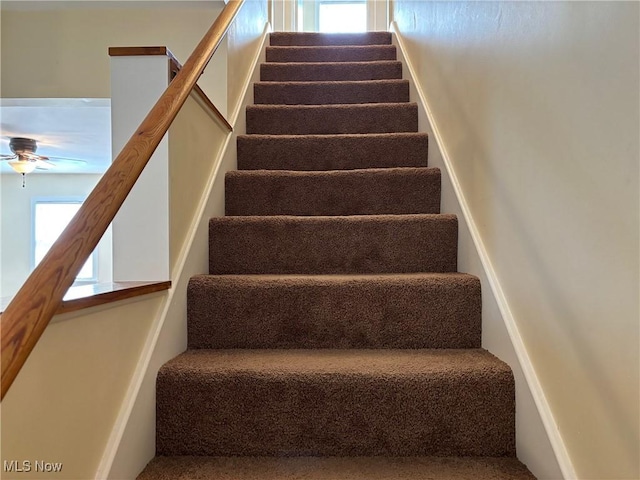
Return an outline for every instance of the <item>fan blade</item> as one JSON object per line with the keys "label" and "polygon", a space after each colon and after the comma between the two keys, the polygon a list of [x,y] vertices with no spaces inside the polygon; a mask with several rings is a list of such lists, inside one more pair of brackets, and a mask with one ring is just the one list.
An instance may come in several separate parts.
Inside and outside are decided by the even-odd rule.
{"label": "fan blade", "polygon": [[15,155],[0,155],[0,161],[5,160],[10,160],[15,159],[18,157]]}
{"label": "fan blade", "polygon": [[42,157],[49,161],[56,163],[74,165],[82,165],[87,164],[87,161],[79,159],[70,158],[64,157],[48,156],[50,157]]}
{"label": "fan blade", "polygon": [[[52,168],[56,168],[54,164],[50,162],[38,159],[39,160],[34,160],[37,169],[44,170],[48,170]],[[45,158],[47,157],[42,157]]]}

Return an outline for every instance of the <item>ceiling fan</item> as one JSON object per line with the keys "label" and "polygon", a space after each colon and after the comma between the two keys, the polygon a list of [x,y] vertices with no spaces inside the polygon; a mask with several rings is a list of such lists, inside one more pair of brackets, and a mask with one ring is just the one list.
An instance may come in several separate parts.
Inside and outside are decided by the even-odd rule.
{"label": "ceiling fan", "polygon": [[14,171],[23,175],[23,188],[25,185],[25,175],[32,172],[37,169],[40,170],[48,170],[56,167],[55,162],[61,162],[79,164],[87,163],[82,160],[57,157],[51,157],[35,154],[38,147],[36,139],[20,137],[11,137],[9,143],[9,147],[13,155],[0,155],[0,161],[7,161]]}

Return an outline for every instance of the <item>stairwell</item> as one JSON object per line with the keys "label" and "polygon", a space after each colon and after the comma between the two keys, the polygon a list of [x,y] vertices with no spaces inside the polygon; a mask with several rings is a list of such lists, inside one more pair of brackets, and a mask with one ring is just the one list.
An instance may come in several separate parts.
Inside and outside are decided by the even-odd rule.
{"label": "stairwell", "polygon": [[387,31],[355,35],[273,33],[255,90],[255,104],[247,108],[247,135],[238,136],[238,170],[226,174],[226,216],[210,220],[210,274],[192,278],[188,293],[188,350],[162,367],[157,378],[157,454],[138,479],[533,479],[531,473],[515,457],[515,384],[509,367],[481,347],[481,287],[477,278],[457,271],[457,217],[440,212],[440,171],[427,166],[428,137],[418,132],[417,105],[409,102],[409,86]]}

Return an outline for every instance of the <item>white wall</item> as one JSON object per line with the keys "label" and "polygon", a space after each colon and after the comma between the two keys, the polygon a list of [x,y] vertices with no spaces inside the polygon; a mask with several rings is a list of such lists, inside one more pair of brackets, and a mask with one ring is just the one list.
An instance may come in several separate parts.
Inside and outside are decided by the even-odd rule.
{"label": "white wall", "polygon": [[256,50],[260,48],[262,37],[268,17],[267,0],[246,0],[227,35],[227,58],[228,78],[227,83],[228,87],[227,96],[228,114],[227,119],[233,121],[239,113],[239,108],[243,98],[245,83],[255,57]]}
{"label": "white wall", "polygon": [[[183,64],[216,18],[224,5],[222,1],[211,0],[206,2],[168,1],[115,1],[29,2],[1,1],[1,29],[2,67],[1,76],[2,96],[6,98],[110,98],[110,77],[108,48],[114,46],[167,46],[177,58]],[[198,83],[222,113],[226,114],[226,70],[225,45],[214,57]]]}
{"label": "white wall", "polygon": [[140,354],[146,332],[166,299],[166,292],[158,293],[54,317],[42,336],[2,402],[2,422],[0,426],[0,439],[2,443],[0,462],[16,460],[20,462],[39,460],[64,464],[62,471],[55,475],[44,472],[3,472],[2,479],[88,480],[93,478],[125,392]]}
{"label": "white wall", "polygon": [[[26,175],[26,185],[23,189],[21,175],[13,173],[0,174],[0,213],[1,217],[0,228],[1,241],[0,260],[0,297],[12,297],[22,285],[31,271],[31,242],[33,220],[32,203],[33,199],[49,198],[86,197],[101,177],[96,174],[66,174],[34,173]],[[98,282],[111,282],[111,244],[108,232],[98,246],[100,262],[98,266]]]}
{"label": "white wall", "polygon": [[[171,213],[172,287],[168,302],[159,318],[152,325],[127,394],[113,429],[96,477],[118,480],[134,478],[155,454],[155,383],[158,369],[167,361],[186,349],[186,290],[190,276],[208,272],[208,221],[210,217],[224,215],[224,178],[226,171],[236,168],[236,136],[246,131],[244,107],[253,100],[253,90],[247,87],[258,78],[258,58],[264,59],[264,47],[268,24],[267,0],[246,0],[228,34],[229,93],[229,120],[233,127],[233,134],[202,109],[202,105],[192,98],[188,99],[169,132],[170,170],[171,191],[190,189],[186,195],[171,195]],[[187,158],[188,169],[180,169],[184,154]]]}
{"label": "white wall", "polygon": [[[65,464],[59,478],[83,480],[95,477],[104,460],[104,454],[120,425],[122,412],[130,398],[132,385],[148,347],[156,335],[156,327],[167,315],[168,303],[178,285],[177,280],[172,290],[54,317],[2,403],[2,420],[0,427],[2,454],[0,461],[38,459]],[[182,62],[219,13],[223,2],[199,2],[195,5],[168,6],[169,2],[135,2],[135,8],[125,7],[126,2],[36,2],[45,10],[31,9],[30,2],[3,2],[1,8],[2,97],[27,98],[50,97],[110,97],[108,46],[167,45]],[[222,112],[226,112],[226,58],[218,69],[215,59],[209,67],[214,76],[221,75],[212,98]],[[180,328],[185,306],[185,287],[189,272],[180,282],[180,293],[170,309]],[[163,339],[173,347],[182,344],[187,331],[178,329],[168,332]],[[2,478],[51,478],[51,474],[33,472],[27,473],[2,474]],[[201,248],[197,253],[197,273],[206,263],[206,246],[198,244]],[[2,196],[8,192],[3,182],[20,182],[18,175],[2,177]],[[37,181],[35,175],[27,177],[27,190],[34,189]],[[140,464],[148,460],[132,452],[124,452]],[[142,434],[153,443],[153,423]],[[152,402],[155,375],[154,371],[149,373]],[[2,228],[9,224],[2,211]],[[153,403],[144,413],[153,416]],[[7,247],[5,238],[0,236],[3,251]],[[128,477],[118,476],[113,478],[134,478],[137,470]]]}
{"label": "white wall", "polygon": [[525,344],[579,479],[640,479],[639,354],[639,194],[639,3],[633,2],[427,2],[395,0],[392,14],[430,104],[470,211]]}

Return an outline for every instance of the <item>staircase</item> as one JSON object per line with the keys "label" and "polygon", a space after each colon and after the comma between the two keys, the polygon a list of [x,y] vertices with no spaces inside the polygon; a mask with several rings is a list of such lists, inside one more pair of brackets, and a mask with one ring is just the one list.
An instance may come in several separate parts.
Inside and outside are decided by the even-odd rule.
{"label": "staircase", "polygon": [[417,105],[409,102],[409,89],[388,32],[354,35],[273,33],[255,90],[255,104],[247,107],[247,135],[238,136],[238,170],[226,174],[226,216],[210,220],[210,274],[193,277],[188,290],[188,350],[162,367],[157,378],[157,454],[138,479],[354,479],[534,479],[515,456],[515,385],[509,366],[481,348],[481,287],[477,278],[457,271],[457,218],[440,212],[440,171],[427,167],[427,135],[418,132]]}

